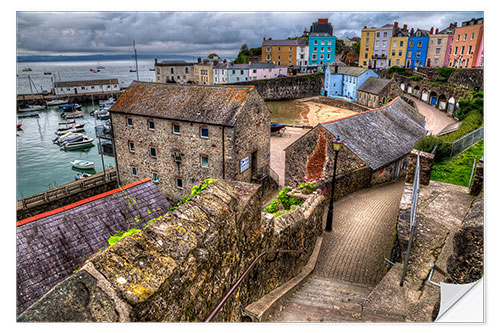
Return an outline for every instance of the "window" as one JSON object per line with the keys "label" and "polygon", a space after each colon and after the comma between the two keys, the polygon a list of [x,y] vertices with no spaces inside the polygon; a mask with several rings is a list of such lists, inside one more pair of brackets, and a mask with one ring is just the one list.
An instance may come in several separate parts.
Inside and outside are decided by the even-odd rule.
{"label": "window", "polygon": [[203,138],[208,138],[208,134],[209,136],[208,132],[209,132],[208,128],[200,128],[200,137]]}
{"label": "window", "polygon": [[269,55],[266,55],[266,60],[271,60],[271,55],[267,54]]}
{"label": "window", "polygon": [[376,35],[377,38],[380,37],[380,32],[377,32]]}
{"label": "window", "polygon": [[438,59],[434,59],[434,66],[437,66],[438,64]]}
{"label": "window", "polygon": [[410,51],[412,50],[408,51],[408,58],[411,58],[412,56],[412,51]]}
{"label": "window", "polygon": [[205,167],[208,168],[209,166],[209,160],[207,155],[200,155],[200,159],[201,167]]}
{"label": "window", "polygon": [[135,166],[131,166],[131,174],[134,176],[138,176],[137,169]]}
{"label": "window", "polygon": [[176,178],[176,186],[177,188],[181,188],[182,190],[183,186],[183,179],[181,178]]}
{"label": "window", "polygon": [[395,41],[393,41],[393,47],[396,47],[397,42]]}
{"label": "window", "polygon": [[180,134],[180,125],[178,124],[172,124],[172,129],[174,134]]}
{"label": "window", "polygon": [[[368,58],[368,54],[366,52],[365,54],[365,58]],[[364,62],[365,64],[367,63],[365,62]]]}
{"label": "window", "polygon": [[[94,89],[94,86],[91,86],[91,89]],[[115,87],[116,87],[116,86],[115,85]]]}
{"label": "window", "polygon": [[327,60],[330,60],[330,56],[332,55],[328,54],[327,55]]}
{"label": "window", "polygon": [[463,55],[464,53],[465,47],[463,46],[462,45],[460,54]]}
{"label": "window", "polygon": [[398,55],[398,56],[402,56],[402,50],[399,50]]}
{"label": "window", "polygon": [[400,65],[400,59],[396,59],[396,65]]}
{"label": "window", "polygon": [[467,34],[464,34],[464,39],[462,40],[466,41],[467,37]]}
{"label": "window", "polygon": [[289,52],[292,52],[292,47],[289,47]]}
{"label": "window", "polygon": [[289,54],[288,60],[292,60],[292,56],[290,55]]}
{"label": "window", "polygon": [[266,52],[271,52],[271,47],[269,46],[266,47]]}
{"label": "window", "polygon": [[472,33],[471,36],[471,40],[475,39],[474,38],[474,33]]}
{"label": "window", "polygon": [[156,172],[152,172],[152,181],[156,183],[159,182],[159,174]]}
{"label": "window", "polygon": [[281,50],[280,46],[279,48],[278,46],[278,52],[282,51]]}
{"label": "window", "polygon": [[155,128],[154,121],[152,120],[148,120],[148,129],[150,130],[154,130]]}
{"label": "window", "polygon": [[454,51],[454,55],[457,55],[458,51],[458,46],[456,46]]}
{"label": "window", "polygon": [[154,147],[150,146],[149,148],[150,156],[156,158],[157,156],[157,151],[156,147]]}
{"label": "window", "polygon": [[171,74],[174,74],[174,69],[175,68],[171,67]]}
{"label": "window", "polygon": [[386,48],[385,47],[387,46],[387,42],[388,41],[384,40],[382,42],[382,47]]}
{"label": "window", "polygon": [[314,45],[318,45],[318,41],[316,40],[314,40]]}
{"label": "window", "polygon": [[383,37],[387,37],[387,32],[384,32],[383,35]]}
{"label": "window", "polygon": [[127,120],[127,126],[133,126],[133,122],[132,118],[126,118]]}
{"label": "window", "polygon": [[395,50],[392,50],[391,56],[393,56],[394,58],[395,54]]}
{"label": "window", "polygon": [[422,47],[422,41],[418,41],[418,43],[417,47]]}
{"label": "window", "polygon": [[189,69],[187,66],[185,69],[185,73],[188,74],[189,73]]}
{"label": "window", "polygon": [[324,47],[321,47],[321,52],[324,52]]}
{"label": "window", "polygon": [[436,55],[440,55],[440,51],[441,49],[440,48],[436,48],[435,53]]}
{"label": "window", "polygon": [[418,59],[421,55],[421,51],[417,51],[416,56]]}
{"label": "window", "polygon": [[437,45],[441,45],[442,39],[437,39]]}
{"label": "window", "polygon": [[173,153],[174,161],[179,163],[182,162],[182,153],[178,150],[174,150]]}
{"label": "window", "polygon": [[400,41],[400,47],[403,47],[404,45],[404,41]]}
{"label": "window", "polygon": [[331,48],[329,46],[327,49],[328,54],[329,53],[331,52]]}
{"label": "window", "polygon": [[81,87],[82,90],[85,90],[85,87]]}
{"label": "window", "polygon": [[133,141],[130,141],[128,142],[129,150],[132,154],[133,153],[135,152],[135,148],[134,143]]}
{"label": "window", "polygon": [[458,34],[457,37],[457,41],[461,40],[460,39],[460,34]]}
{"label": "window", "polygon": [[375,47],[378,48],[380,44],[380,41],[376,40],[378,41],[375,41]]}
{"label": "window", "polygon": [[472,46],[469,46],[468,48],[467,55],[470,55],[472,51]]}
{"label": "window", "polygon": [[469,59],[466,59],[465,68],[467,68],[469,63]]}
{"label": "window", "polygon": [[328,42],[328,45],[332,45],[332,41],[330,39]]}

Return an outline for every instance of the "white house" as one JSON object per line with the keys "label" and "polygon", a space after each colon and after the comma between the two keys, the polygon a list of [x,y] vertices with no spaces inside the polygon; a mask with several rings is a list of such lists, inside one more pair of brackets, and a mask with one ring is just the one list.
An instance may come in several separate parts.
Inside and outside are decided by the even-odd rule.
{"label": "white house", "polygon": [[214,84],[223,84],[228,83],[228,70],[227,70],[229,65],[228,63],[220,62],[214,66],[213,71],[213,78]]}
{"label": "white house", "polygon": [[54,93],[57,95],[70,95],[90,93],[97,93],[120,92],[120,85],[118,79],[114,78],[112,79],[86,80],[78,81],[62,81],[54,82]]}

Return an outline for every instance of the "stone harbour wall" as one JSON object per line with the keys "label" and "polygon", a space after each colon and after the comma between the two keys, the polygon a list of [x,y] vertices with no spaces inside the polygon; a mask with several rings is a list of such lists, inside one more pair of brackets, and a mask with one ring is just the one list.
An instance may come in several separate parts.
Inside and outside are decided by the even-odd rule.
{"label": "stone harbour wall", "polygon": [[327,105],[333,106],[352,111],[357,112],[359,113],[364,112],[370,109],[370,107],[353,102],[346,101],[339,98],[335,98],[323,96],[319,96],[317,100],[319,103]]}
{"label": "stone harbour wall", "polygon": [[[420,185],[429,185],[431,175],[434,161],[434,155],[429,153],[424,152],[420,152]],[[408,158],[408,166],[406,171],[406,175],[405,182],[410,184],[414,184],[413,183],[415,172],[418,150],[413,149],[410,154]]]}
{"label": "stone harbour wall", "polygon": [[320,74],[312,74],[308,75],[292,76],[272,79],[268,79],[248,81],[244,81],[235,83],[231,83],[231,85],[253,85],[257,90],[264,100],[269,101],[301,99],[302,98],[315,96],[319,96],[324,85],[324,75]]}
{"label": "stone harbour wall", "polygon": [[255,258],[264,251],[274,249],[298,250],[302,252],[280,254],[274,257],[259,261],[214,319],[218,321],[240,321],[242,317],[241,308],[256,300],[296,275],[305,264],[312,252],[317,237],[321,232],[321,224],[326,200],[318,190],[309,195],[302,206],[287,214],[277,218],[262,212],[262,190],[258,185],[239,182],[224,182],[217,179],[196,196],[182,205],[168,217],[161,217],[151,223],[140,232],[126,237],[111,247],[88,260],[81,270],[56,286],[17,318],[20,322],[85,321],[165,321],[169,322],[188,321],[203,321]]}

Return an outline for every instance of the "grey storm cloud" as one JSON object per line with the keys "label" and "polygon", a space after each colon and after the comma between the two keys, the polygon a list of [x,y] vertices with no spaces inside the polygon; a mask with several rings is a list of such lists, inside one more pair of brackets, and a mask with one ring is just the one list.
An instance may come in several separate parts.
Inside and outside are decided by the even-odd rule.
{"label": "grey storm cloud", "polygon": [[377,27],[397,21],[400,25],[406,24],[410,27],[426,29],[435,28],[443,29],[453,22],[461,22],[469,19],[482,17],[483,12],[291,12],[17,12],[17,54],[119,53],[131,52],[132,40],[136,41],[137,49],[144,53],[181,54],[199,54],[215,52],[223,54],[236,54],[243,43],[251,47],[260,47],[263,37],[277,39],[299,36],[319,18],[327,18],[334,24],[334,35],[340,38],[359,36],[364,26]]}

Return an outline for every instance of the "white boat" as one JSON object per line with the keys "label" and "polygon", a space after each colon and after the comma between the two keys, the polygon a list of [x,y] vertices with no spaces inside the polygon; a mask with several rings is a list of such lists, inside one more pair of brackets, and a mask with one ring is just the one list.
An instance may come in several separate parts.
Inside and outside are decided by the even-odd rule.
{"label": "white boat", "polygon": [[96,119],[104,120],[109,119],[110,115],[110,113],[106,110],[101,110],[94,112],[94,117],[98,118]]}
{"label": "white boat", "polygon": [[64,104],[68,104],[68,100],[66,99],[67,100],[58,99],[54,99],[56,100],[52,100],[47,102],[47,106],[52,106]]}
{"label": "white boat", "polygon": [[94,162],[82,160],[75,160],[70,162],[70,164],[74,167],[80,169],[93,169],[94,167]]}
{"label": "white boat", "polygon": [[65,129],[60,129],[55,132],[56,135],[60,136],[64,135],[68,133],[73,133],[82,132],[86,131],[82,128],[78,128],[72,127],[73,128]]}
{"label": "white boat", "polygon": [[106,100],[100,100],[99,103],[100,106],[112,106],[115,102],[114,98],[112,97],[111,97]]}
{"label": "white boat", "polygon": [[28,105],[28,106],[24,108],[18,109],[18,112],[30,112],[43,110],[47,107],[43,105]]}
{"label": "white boat", "polygon": [[75,176],[75,180],[78,180],[86,178],[91,176],[90,174],[86,173],[79,173]]}
{"label": "white boat", "polygon": [[83,134],[75,132],[68,132],[68,133],[61,135],[54,139],[53,142],[57,144],[62,144],[68,141],[83,139]]}
{"label": "white boat", "polygon": [[68,150],[73,150],[85,148],[94,146],[93,145],[93,140],[95,140],[84,135],[83,135],[81,139],[72,141],[68,141],[62,144],[63,149]]}
{"label": "white boat", "polygon": [[58,131],[65,131],[71,129],[83,129],[86,123],[84,123],[76,124],[75,120],[72,121],[59,123],[59,126]]}
{"label": "white boat", "polygon": [[66,113],[66,112],[61,115],[62,118],[67,119],[71,119],[80,118],[84,117],[84,116],[83,112],[79,111],[75,112],[71,112]]}

